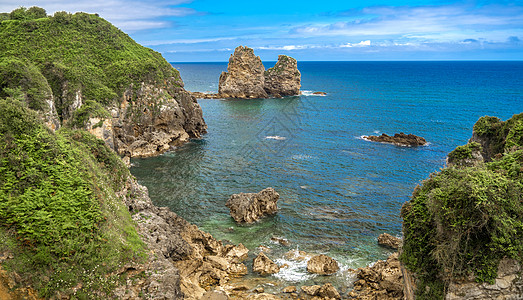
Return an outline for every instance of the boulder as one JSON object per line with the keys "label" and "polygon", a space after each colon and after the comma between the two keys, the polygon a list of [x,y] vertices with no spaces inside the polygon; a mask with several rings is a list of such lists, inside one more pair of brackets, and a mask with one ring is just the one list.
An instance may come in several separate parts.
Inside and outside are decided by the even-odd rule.
{"label": "boulder", "polygon": [[332,258],[322,254],[312,257],[307,263],[307,272],[314,273],[324,275],[329,275],[335,273],[339,270],[339,266],[336,260],[332,259]]}
{"label": "boulder", "polygon": [[231,217],[238,223],[252,223],[258,220],[265,215],[273,214],[277,212],[277,202],[279,198],[279,194],[272,188],[267,188],[257,193],[246,193],[234,194],[227,200],[226,205],[230,210]]}
{"label": "boulder", "polygon": [[341,299],[341,297],[340,295],[334,286],[330,283],[327,283],[323,285],[318,292],[317,296],[327,299]]}
{"label": "boulder", "polygon": [[222,72],[219,79],[219,96],[225,98],[267,98],[267,94],[264,89],[264,75],[265,69],[259,56],[255,56],[252,48],[242,46],[238,46],[230,57],[227,72]]}
{"label": "boulder", "polygon": [[280,267],[270,259],[262,252],[254,259],[253,264],[253,272],[259,273],[262,275],[264,275],[278,273],[280,269]]}
{"label": "boulder", "polygon": [[264,72],[265,80],[264,88],[268,95],[272,95],[277,98],[284,96],[288,96],[299,95],[301,84],[301,74],[298,69],[296,59],[285,55],[279,55],[278,60],[274,67],[269,69]]}
{"label": "boulder", "polygon": [[378,261],[371,267],[359,268],[357,271],[357,276],[358,280],[354,283],[354,288],[350,295],[352,297],[359,299],[379,299],[398,300],[403,299],[403,293],[404,285],[403,276],[398,258],[398,254],[397,252],[389,256],[390,257],[385,261]]}
{"label": "boulder", "polygon": [[365,139],[376,142],[386,143],[390,143],[395,145],[412,147],[413,146],[422,146],[428,144],[424,138],[411,134],[404,134],[403,132],[394,134],[394,136],[390,136],[384,133],[380,136],[364,136],[364,140]]}
{"label": "boulder", "polygon": [[384,246],[389,247],[393,249],[398,249],[402,243],[402,240],[387,233],[384,233],[378,236],[378,244]]}
{"label": "boulder", "polygon": [[297,290],[296,286],[288,286],[283,289],[283,293],[293,293],[297,292]]}
{"label": "boulder", "polygon": [[321,288],[321,286],[319,285],[313,285],[311,286],[302,286],[301,288],[304,293],[310,296],[314,296],[318,294],[318,293]]}

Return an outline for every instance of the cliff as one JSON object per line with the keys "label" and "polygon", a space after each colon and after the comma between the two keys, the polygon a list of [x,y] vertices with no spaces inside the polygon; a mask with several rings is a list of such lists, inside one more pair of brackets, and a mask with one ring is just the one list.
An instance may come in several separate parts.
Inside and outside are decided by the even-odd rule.
{"label": "cliff", "polygon": [[185,91],[179,73],[157,53],[134,42],[129,36],[98,16],[84,13],[69,14],[60,11],[51,16],[46,16],[45,10],[37,8],[19,8],[8,15],[4,14],[4,20],[0,22],[0,97],[21,95],[32,110],[38,111],[50,128],[56,129],[60,127],[89,129],[121,155],[136,156],[149,156],[161,153],[192,138],[198,138],[206,129],[201,109],[195,98]]}
{"label": "cliff", "polygon": [[432,175],[414,190],[411,200],[403,206],[401,213],[404,220],[404,243],[401,259],[409,269],[414,272],[417,284],[416,299],[518,299],[523,297],[523,284],[520,271],[523,254],[523,201],[523,114],[519,114],[504,122],[497,118],[489,117],[480,118],[474,126],[473,136],[468,144],[457,148],[449,154],[447,167]]}
{"label": "cliff", "polygon": [[[219,91],[216,97],[223,98],[258,98],[277,97],[299,95],[301,84],[301,74],[297,67],[297,61],[293,58],[284,55],[280,55],[277,62],[273,68],[266,70],[259,56],[255,56],[253,49],[242,46],[238,46],[230,57],[227,72],[222,72],[219,79]],[[216,98],[213,94],[211,97]]]}

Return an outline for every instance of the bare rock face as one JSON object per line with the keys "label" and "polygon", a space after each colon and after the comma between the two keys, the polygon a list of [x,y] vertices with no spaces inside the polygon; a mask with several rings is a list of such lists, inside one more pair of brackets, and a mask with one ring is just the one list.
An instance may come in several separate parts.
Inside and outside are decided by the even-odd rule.
{"label": "bare rock face", "polygon": [[124,95],[120,105],[111,109],[112,119],[112,125],[114,133],[114,149],[121,155],[136,157],[146,157],[160,154],[186,142],[191,138],[198,138],[205,132],[207,127],[203,119],[201,108],[194,97],[188,92],[183,89],[183,82],[179,79],[172,78],[167,80],[164,87],[143,83],[138,89],[131,87]]}
{"label": "bare rock face", "polygon": [[339,266],[336,260],[332,259],[332,258],[322,254],[312,257],[307,263],[307,272],[314,273],[324,275],[329,275],[335,273],[339,270]]}
{"label": "bare rock face", "polygon": [[412,147],[413,146],[422,146],[428,144],[424,138],[411,134],[397,133],[393,135],[395,136],[390,136],[386,134],[382,134],[381,136],[364,136],[365,139],[376,142],[386,143],[390,143],[395,145]]}
{"label": "bare rock face", "polygon": [[404,286],[402,273],[400,263],[398,259],[398,253],[394,253],[385,261],[378,261],[371,267],[361,268],[357,270],[357,276],[358,280],[354,283],[354,290],[348,294],[351,298],[362,299],[373,299],[396,300],[404,299],[403,292]]}
{"label": "bare rock face", "polygon": [[222,72],[219,79],[219,96],[226,98],[267,98],[267,94],[264,89],[264,73],[265,69],[260,58],[254,55],[254,49],[242,46],[240,46],[235,49],[235,53],[230,56],[227,72]]}
{"label": "bare rock face", "polygon": [[499,264],[498,269],[498,275],[493,284],[483,283],[478,283],[473,280],[467,280],[460,282],[453,281],[449,285],[445,299],[448,300],[454,300],[463,299],[468,300],[491,299],[522,299],[523,295],[523,279],[521,276],[522,267],[516,260],[504,258]]}
{"label": "bare rock face", "polygon": [[279,194],[272,188],[267,188],[257,193],[246,193],[234,194],[227,200],[226,205],[230,210],[230,214],[237,223],[252,223],[266,215],[277,213],[277,202],[279,198]]}
{"label": "bare rock face", "polygon": [[264,275],[278,273],[280,269],[280,267],[269,258],[262,252],[254,259],[253,264],[253,272],[259,273],[262,275]]}
{"label": "bare rock face", "polygon": [[402,240],[387,233],[382,233],[384,234],[379,235],[378,240],[378,244],[384,246],[389,247],[393,249],[398,249],[402,243]]}
{"label": "bare rock face", "polygon": [[298,69],[296,59],[285,55],[279,55],[278,60],[275,66],[265,71],[265,83],[264,88],[267,94],[277,97],[286,96],[299,95],[301,84],[301,74]]}

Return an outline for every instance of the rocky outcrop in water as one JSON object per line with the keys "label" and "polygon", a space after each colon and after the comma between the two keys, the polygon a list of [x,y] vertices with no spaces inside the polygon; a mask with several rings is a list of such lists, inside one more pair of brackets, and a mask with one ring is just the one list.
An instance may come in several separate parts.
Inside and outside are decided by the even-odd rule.
{"label": "rocky outcrop in water", "polygon": [[260,58],[254,54],[253,48],[238,46],[230,57],[227,72],[222,72],[219,79],[219,96],[226,98],[267,98],[267,94],[264,89],[264,73],[265,69]]}
{"label": "rocky outcrop in water", "polygon": [[385,261],[378,261],[371,267],[361,268],[357,270],[357,276],[358,280],[354,283],[354,289],[349,294],[350,299],[372,299],[395,300],[403,299],[403,276],[398,258],[398,253],[394,253]]}
{"label": "rocky outcrop in water", "polygon": [[254,259],[253,264],[253,272],[260,273],[258,274],[264,275],[278,273],[280,269],[280,267],[269,258],[262,252]]}
{"label": "rocky outcrop in water", "polygon": [[[260,58],[254,54],[254,50],[248,47],[238,46],[230,57],[227,72],[222,72],[219,79],[219,89],[217,97],[222,98],[266,98],[270,96],[277,97],[299,95],[301,75],[297,68],[297,63],[295,59],[284,55],[280,55],[275,66],[266,71]],[[215,98],[214,94],[197,94],[202,98]]]}
{"label": "rocky outcrop in water", "polygon": [[339,270],[339,266],[336,260],[332,259],[332,258],[322,254],[312,257],[307,263],[307,272],[323,275],[329,275],[335,273]]}
{"label": "rocky outcrop in water", "polygon": [[267,188],[257,193],[246,193],[234,194],[227,200],[226,205],[230,210],[231,217],[238,223],[252,223],[267,215],[274,214],[277,212],[277,202],[279,198],[279,194],[272,188]]}
{"label": "rocky outcrop in water", "polygon": [[274,67],[269,69],[264,72],[265,79],[264,88],[267,94],[277,97],[299,95],[301,84],[301,74],[298,69],[296,59],[285,55],[279,55],[278,60]]}
{"label": "rocky outcrop in water", "polygon": [[379,235],[377,241],[378,239],[378,244],[384,246],[394,249],[398,249],[401,245],[402,241],[401,239],[393,236],[387,233],[382,233],[384,234]]}
{"label": "rocky outcrop in water", "polygon": [[329,283],[327,283],[322,286],[318,285],[306,286],[302,286],[301,289],[306,295],[314,297],[313,299],[341,299],[341,297],[336,288]]}
{"label": "rocky outcrop in water", "polygon": [[364,136],[364,140],[365,139],[376,142],[386,143],[390,143],[395,145],[404,146],[422,146],[428,144],[424,138],[411,134],[397,133],[393,135],[395,136],[390,136],[386,134],[382,134],[381,136]]}

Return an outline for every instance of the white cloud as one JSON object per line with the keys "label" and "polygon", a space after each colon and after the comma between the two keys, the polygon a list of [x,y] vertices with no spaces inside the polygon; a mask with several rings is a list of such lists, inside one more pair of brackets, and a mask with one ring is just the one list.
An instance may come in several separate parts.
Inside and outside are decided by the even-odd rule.
{"label": "white cloud", "polygon": [[183,7],[175,7],[192,1],[180,0],[169,1],[163,0],[159,1],[119,0],[79,0],[75,1],[65,0],[42,0],[38,1],[22,0],[3,0],[0,4],[0,11],[5,12],[9,12],[21,6],[27,7],[38,6],[46,9],[47,13],[51,15],[57,11],[97,13],[124,31],[130,31],[168,27],[170,23],[161,19],[164,17],[181,17],[197,13],[195,10]]}
{"label": "white cloud", "polygon": [[349,43],[339,46],[343,48],[360,47],[364,47],[372,45],[370,40],[366,40],[358,43]]}

